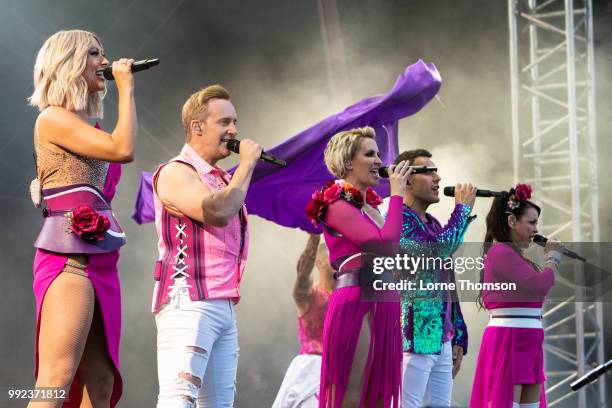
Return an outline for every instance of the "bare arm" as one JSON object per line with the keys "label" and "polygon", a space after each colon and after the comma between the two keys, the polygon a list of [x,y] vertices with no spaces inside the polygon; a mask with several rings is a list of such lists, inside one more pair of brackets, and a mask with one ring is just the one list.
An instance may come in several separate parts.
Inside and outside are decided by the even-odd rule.
{"label": "bare arm", "polygon": [[38,123],[39,141],[56,145],[64,149],[77,154],[95,159],[113,162],[129,162],[133,160],[135,142],[137,131],[137,121],[134,94],[133,78],[130,69],[131,64],[119,64],[116,60],[113,64],[113,74],[116,80],[118,91],[118,119],[114,130],[110,133],[94,128],[76,113],[60,107],[49,107],[39,115]]}
{"label": "bare arm", "polygon": [[247,145],[246,149],[250,149],[241,159],[240,163],[227,187],[218,192],[213,192],[202,183],[194,169],[186,164],[178,163],[170,163],[161,170],[157,182],[157,192],[160,199],[164,204],[179,211],[189,217],[203,223],[216,226],[226,226],[229,222],[241,209],[245,199],[256,161],[261,153],[261,147],[245,138],[241,143],[240,148],[242,153],[243,145]]}
{"label": "bare arm", "polygon": [[293,296],[295,302],[298,309],[298,313],[302,315],[307,312],[310,306],[310,303],[312,291],[312,272],[315,262],[318,247],[320,240],[320,235],[310,234],[306,247],[300,257],[297,264],[297,277],[294,285]]}

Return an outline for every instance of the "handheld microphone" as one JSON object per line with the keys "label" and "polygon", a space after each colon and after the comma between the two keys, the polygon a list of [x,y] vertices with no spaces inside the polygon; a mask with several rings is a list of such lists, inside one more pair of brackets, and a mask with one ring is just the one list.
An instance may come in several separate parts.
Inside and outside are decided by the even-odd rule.
{"label": "handheld microphone", "polygon": [[[158,57],[153,59],[147,59],[134,62],[131,66],[131,72],[133,73],[145,70],[158,65],[160,61]],[[103,72],[104,77],[108,80],[115,80],[112,71],[112,66],[108,65]]]}
{"label": "handheld microphone", "polygon": [[[287,166],[287,163],[283,160],[276,157],[262,150],[261,156],[261,160],[280,166],[285,167]],[[234,139],[223,139],[227,144],[227,148],[231,151],[239,154],[239,150],[240,140]]]}
{"label": "handheld microphone", "polygon": [[[577,259],[583,262],[587,262],[587,260],[583,257],[576,253],[566,248],[563,248],[562,251],[563,255],[575,259]],[[546,243],[548,240],[548,238],[544,236],[537,234],[533,237],[533,242],[540,246],[545,247]]]}
{"label": "handheld microphone", "polygon": [[[429,172],[437,171],[437,167],[414,167],[412,173],[410,174],[421,174]],[[379,167],[378,172],[379,176],[383,178],[389,178],[389,176],[388,167]]]}
{"label": "handheld microphone", "polygon": [[612,368],[612,360],[608,360],[606,363],[602,364],[590,371],[586,374],[577,380],[571,383],[570,386],[573,391],[575,391],[588,384],[592,382],[611,368]]}
{"label": "handheld microphone", "polygon": [[[502,197],[504,192],[493,191],[489,190],[485,190],[477,189],[476,194],[477,197]],[[455,195],[455,187],[449,186],[448,186],[444,188],[444,195],[450,197],[454,197]]]}

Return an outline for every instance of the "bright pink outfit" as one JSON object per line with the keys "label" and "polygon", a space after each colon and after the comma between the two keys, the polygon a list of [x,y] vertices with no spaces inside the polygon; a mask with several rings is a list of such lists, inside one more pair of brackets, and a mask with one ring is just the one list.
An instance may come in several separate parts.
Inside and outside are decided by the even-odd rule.
{"label": "bright pink outfit", "polygon": [[[540,401],[540,408],[546,407],[544,388],[545,375],[543,365],[543,346],[544,330],[539,328],[497,327],[488,326],[484,332],[478,357],[470,404],[470,408],[511,408],[513,403],[514,385],[542,383],[542,391]],[[494,243],[486,254],[483,282],[516,283],[517,292],[483,291],[483,299],[486,310],[514,308],[541,308],[547,294],[554,284],[554,271],[548,267],[539,272],[509,245],[502,243]]]}
{"label": "bright pink outfit", "polygon": [[[96,302],[102,317],[108,353],[113,363],[114,373],[114,384],[111,399],[111,407],[115,407],[121,396],[123,383],[119,370],[119,347],[121,327],[121,303],[120,286],[117,265],[119,257],[119,249],[109,252],[87,254],[89,261],[85,271],[94,289]],[[62,271],[68,258],[60,253],[37,249],[33,265],[34,277],[33,287],[36,303],[37,328],[36,335],[35,377],[38,375],[38,340],[40,325],[40,317],[43,300],[47,290],[53,281]],[[121,165],[116,163],[109,163],[106,179],[102,193],[109,203],[113,198],[121,175]],[[82,398],[81,387],[79,383],[78,372],[74,378],[68,397],[69,401],[64,403],[62,407],[79,407]]]}
{"label": "bright pink outfit", "polygon": [[160,165],[154,175],[154,186],[155,222],[157,231],[159,256],[155,268],[155,281],[152,312],[157,313],[171,301],[176,278],[185,278],[191,301],[218,299],[230,299],[236,304],[240,299],[240,284],[244,271],[248,254],[249,233],[246,208],[244,205],[240,212],[231,218],[227,226],[219,227],[208,224],[203,224],[164,206],[157,195],[156,188],[157,178],[161,169],[169,163],[178,162],[188,165],[196,171],[203,184],[215,194],[226,188],[232,176],[220,168],[209,164],[186,143],[179,155],[168,162]]}
{"label": "bright pink outfit", "polygon": [[[382,400],[384,407],[398,406],[401,384],[402,347],[399,298],[398,294],[393,292],[391,301],[364,301],[361,297],[361,286],[338,287],[331,296],[323,330],[323,356],[319,402],[321,408],[340,407],[343,401],[362,324],[367,314],[371,340],[363,380],[360,407],[375,407],[378,400]],[[381,229],[368,215],[344,199],[339,199],[328,206],[323,221],[328,228],[324,228],[324,236],[330,255],[330,261],[336,270],[349,257],[358,253],[371,251],[372,246],[376,247],[378,256],[396,256],[401,231],[402,213],[402,197],[392,196],[389,203],[388,215],[384,225]],[[358,271],[361,267],[361,257],[356,257],[345,264],[342,269]],[[330,227],[335,233],[330,232]]]}

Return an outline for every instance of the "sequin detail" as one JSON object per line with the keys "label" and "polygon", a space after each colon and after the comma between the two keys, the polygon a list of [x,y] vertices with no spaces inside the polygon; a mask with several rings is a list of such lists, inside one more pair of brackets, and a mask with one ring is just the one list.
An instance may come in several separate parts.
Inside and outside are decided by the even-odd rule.
{"label": "sequin detail", "polygon": [[[401,291],[401,319],[403,338],[403,351],[423,354],[437,354],[441,352],[442,344],[445,333],[444,326],[448,307],[447,291],[440,291],[418,290],[420,281],[424,284],[438,282],[454,282],[454,273],[450,271],[433,271],[418,270],[414,274],[406,273],[397,278],[417,281],[417,290],[407,290]],[[451,256],[461,244],[468,226],[474,217],[470,215],[472,207],[458,203],[452,213],[448,224],[444,227],[431,215],[427,215],[431,222],[429,228],[424,224],[417,213],[406,206],[403,211],[402,230],[400,241],[400,253],[412,256],[432,256],[444,258]],[[451,309],[454,335],[452,341],[453,345],[459,345],[467,352],[467,330],[458,302],[453,302]]]}
{"label": "sequin detail", "polygon": [[93,185],[101,191],[103,191],[109,166],[109,162],[94,159],[72,153],[65,150],[56,145],[54,150],[52,150],[41,143],[36,143],[38,177],[43,189],[60,187],[77,184],[86,184]]}

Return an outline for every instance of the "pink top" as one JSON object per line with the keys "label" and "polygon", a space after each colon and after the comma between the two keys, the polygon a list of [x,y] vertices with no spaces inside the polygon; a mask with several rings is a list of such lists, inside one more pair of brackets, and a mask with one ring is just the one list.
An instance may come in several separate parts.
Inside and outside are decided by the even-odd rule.
{"label": "pink top", "polygon": [[325,317],[328,307],[329,299],[332,293],[319,286],[314,286],[309,308],[306,313],[298,317],[298,335],[301,346],[300,354],[322,354],[322,336]]}
{"label": "pink top", "polygon": [[491,291],[483,290],[483,299],[485,307],[490,309],[516,307],[541,308],[547,294],[554,284],[554,272],[549,266],[539,272],[507,243],[494,243],[487,253],[484,265],[484,282],[499,283],[516,283],[516,291]]}
{"label": "pink top", "polygon": [[[325,216],[325,224],[340,233],[342,237],[337,237],[325,231],[325,239],[329,252],[330,261],[334,267],[338,267],[340,262],[349,256],[361,252],[372,252],[382,256],[395,256],[398,250],[402,221],[402,197],[394,195],[390,197],[387,217],[384,224],[381,228],[365,213],[350,203],[342,199],[332,203],[327,210]],[[361,257],[357,257],[347,263],[343,269],[358,269],[361,265]]]}
{"label": "pink top", "polygon": [[[245,207],[231,219],[226,227],[218,227],[192,220],[179,212],[165,207],[157,195],[155,186],[159,172],[165,164],[161,164],[154,176],[154,185],[155,221],[158,237],[158,246],[159,256],[156,268],[155,278],[157,282],[154,293],[153,312],[158,311],[169,299],[169,294],[175,278],[185,277],[189,288],[191,300],[214,299],[232,299],[237,303],[240,297],[240,283],[245,266],[248,252],[248,235],[247,215]],[[219,192],[227,186],[232,176],[222,169],[211,165],[199,156],[187,143],[178,156],[169,161],[186,163],[194,168],[203,184],[214,193]]]}

